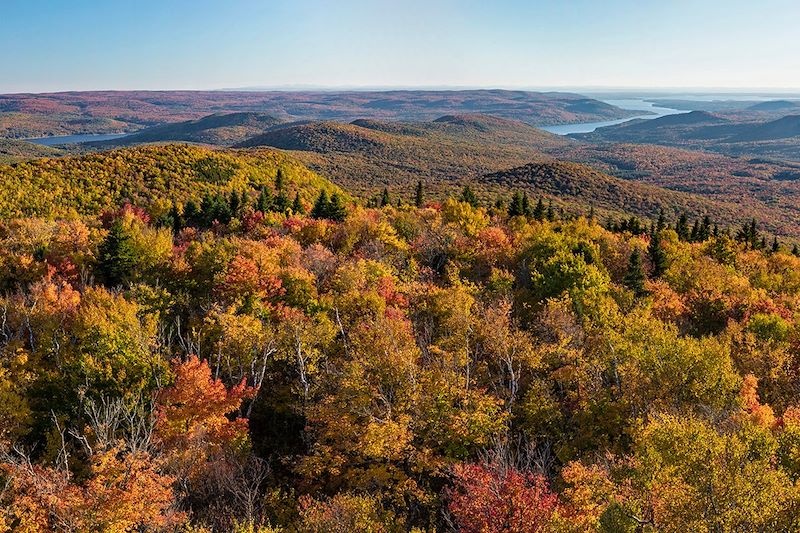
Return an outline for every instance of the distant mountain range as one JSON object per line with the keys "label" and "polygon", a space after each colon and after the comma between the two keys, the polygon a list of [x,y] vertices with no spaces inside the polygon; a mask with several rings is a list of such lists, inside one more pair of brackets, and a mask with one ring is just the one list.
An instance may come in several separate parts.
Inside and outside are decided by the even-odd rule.
{"label": "distant mountain range", "polygon": [[794,109],[797,113],[770,120],[760,120],[734,113],[715,114],[704,111],[694,111],[684,114],[672,115],[650,120],[638,120],[598,129],[591,133],[573,135],[579,139],[600,142],[644,143],[707,150],[738,156],[763,156],[800,161],[800,106],[796,107],[792,102],[775,101],[758,104],[760,110]]}
{"label": "distant mountain range", "polygon": [[[489,113],[500,117],[520,120],[533,125],[545,125],[584,122],[624,118],[637,114],[588,97],[570,93],[496,90],[397,90],[393,91],[170,91],[109,91],[0,95],[0,137],[27,137],[87,132],[87,123],[92,126],[92,133],[114,133],[167,123],[196,120],[213,113],[250,112],[270,115],[281,121],[313,120],[331,120],[348,121],[360,118],[370,118],[386,120],[430,120],[446,114],[469,113]],[[107,121],[107,129],[99,128],[97,121]]]}

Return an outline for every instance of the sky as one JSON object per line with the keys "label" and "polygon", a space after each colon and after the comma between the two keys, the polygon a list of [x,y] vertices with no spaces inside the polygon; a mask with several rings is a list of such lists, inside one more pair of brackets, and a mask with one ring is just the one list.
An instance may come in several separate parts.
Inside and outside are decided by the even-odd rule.
{"label": "sky", "polygon": [[644,88],[753,88],[800,89],[800,0],[218,0],[0,0],[0,93],[78,90],[349,87]]}

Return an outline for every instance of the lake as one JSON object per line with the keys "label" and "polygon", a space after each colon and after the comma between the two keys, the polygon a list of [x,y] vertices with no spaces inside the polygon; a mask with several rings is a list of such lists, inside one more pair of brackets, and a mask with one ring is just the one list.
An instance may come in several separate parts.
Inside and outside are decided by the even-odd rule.
{"label": "lake", "polygon": [[48,146],[67,144],[72,144],[96,141],[103,141],[115,139],[123,137],[129,134],[83,134],[79,135],[55,136],[40,138],[34,138],[22,139],[28,142]]}
{"label": "lake", "polygon": [[607,103],[628,110],[648,112],[646,114],[638,115],[628,118],[604,121],[557,125],[540,127],[542,130],[559,135],[567,135],[577,133],[589,133],[594,131],[599,128],[621,124],[636,119],[653,119],[668,115],[686,113],[687,111],[658,106],[651,102],[642,99],[635,98],[623,99],[601,100]]}

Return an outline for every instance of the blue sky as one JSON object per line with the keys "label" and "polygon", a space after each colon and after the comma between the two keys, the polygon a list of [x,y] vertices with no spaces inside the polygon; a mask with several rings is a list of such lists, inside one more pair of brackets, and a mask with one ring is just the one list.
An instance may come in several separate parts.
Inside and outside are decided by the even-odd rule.
{"label": "blue sky", "polygon": [[208,89],[257,86],[461,86],[538,88],[555,87],[717,87],[800,88],[800,0],[371,0],[0,0],[0,92],[106,89]]}

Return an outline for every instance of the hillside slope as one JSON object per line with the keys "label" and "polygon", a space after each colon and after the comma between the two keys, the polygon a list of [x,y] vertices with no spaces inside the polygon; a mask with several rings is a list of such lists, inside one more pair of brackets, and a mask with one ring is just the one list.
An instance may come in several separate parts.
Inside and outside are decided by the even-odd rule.
{"label": "hillside slope", "polygon": [[270,127],[281,123],[281,120],[267,114],[250,112],[214,114],[196,120],[186,121],[151,127],[119,139],[92,144],[99,146],[120,146],[144,143],[181,141],[224,146],[232,145],[243,141],[261,132]]}
{"label": "hillside slope", "polygon": [[338,190],[335,186],[288,155],[271,150],[257,150],[246,153],[215,150],[190,145],[167,145],[122,149],[101,153],[53,159],[44,159],[12,165],[0,165],[0,218],[27,216],[55,217],[96,214],[127,201],[139,205],[147,205],[153,202],[184,201],[189,198],[197,199],[208,193],[252,190],[273,182],[279,168],[283,172],[287,188],[293,194],[297,190],[306,201],[312,202],[319,189]]}
{"label": "hillside slope", "polygon": [[36,144],[19,140],[9,139],[0,139],[0,163],[11,163],[31,159],[43,157],[54,157],[62,155],[62,151],[56,148]]}
{"label": "hillside slope", "polygon": [[669,190],[652,185],[619,179],[580,164],[561,161],[545,161],[526,165],[481,176],[475,182],[494,189],[525,190],[529,195],[550,198],[563,205],[579,207],[585,211],[592,207],[599,211],[616,215],[632,214],[651,219],[657,216],[662,208],[670,219],[675,219],[683,213],[690,213],[696,216],[707,214],[722,224],[735,224],[753,213],[730,204],[712,200],[688,193]]}

